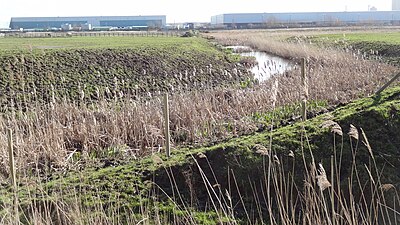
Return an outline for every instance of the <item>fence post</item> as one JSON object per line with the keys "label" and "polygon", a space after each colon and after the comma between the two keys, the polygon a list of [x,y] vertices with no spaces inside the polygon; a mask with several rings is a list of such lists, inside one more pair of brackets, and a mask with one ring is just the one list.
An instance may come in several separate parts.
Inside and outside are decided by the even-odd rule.
{"label": "fence post", "polygon": [[168,97],[168,93],[165,93],[164,98],[164,114],[165,128],[165,132],[166,150],[166,156],[169,157],[170,157],[170,137],[169,120],[169,112]]}
{"label": "fence post", "polygon": [[306,110],[308,94],[308,89],[306,79],[306,60],[307,59],[303,58],[301,60],[301,76],[302,88],[303,88],[301,96],[302,96],[302,105],[301,112],[303,121],[306,121],[307,119],[307,114]]}
{"label": "fence post", "polygon": [[400,71],[398,74],[394,76],[391,80],[381,87],[375,94],[376,95],[381,95],[379,94],[383,91],[389,86],[397,79],[400,77]]}
{"label": "fence post", "polygon": [[15,223],[18,224],[19,224],[18,204],[17,188],[16,177],[16,173],[14,156],[13,145],[12,130],[10,129],[8,129],[8,147],[9,159],[10,175],[12,183],[14,195],[13,204],[14,209]]}

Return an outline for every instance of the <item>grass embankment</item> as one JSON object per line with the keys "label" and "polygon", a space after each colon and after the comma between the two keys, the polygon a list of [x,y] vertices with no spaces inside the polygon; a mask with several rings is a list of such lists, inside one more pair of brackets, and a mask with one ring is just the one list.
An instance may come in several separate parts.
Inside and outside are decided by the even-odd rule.
{"label": "grass embankment", "polygon": [[219,50],[203,39],[199,38],[157,37],[71,37],[69,38],[1,38],[0,43],[0,89],[7,91],[0,98],[1,105],[9,105],[13,100],[16,105],[25,105],[35,101],[43,101],[48,102],[56,100],[80,101],[84,102],[104,98],[119,98],[123,96],[133,96],[154,94],[160,91],[170,91],[198,89],[226,85],[246,81],[250,76],[246,69],[237,64],[239,57]]}
{"label": "grass embankment", "polygon": [[394,65],[398,66],[400,63],[400,32],[388,32],[378,33],[360,32],[355,33],[331,34],[319,35],[315,36],[310,39],[320,41],[326,44],[333,44],[337,46],[355,50],[359,50],[364,53],[368,56],[373,59],[378,56],[382,56],[383,60]]}
{"label": "grass embankment", "polygon": [[[167,159],[161,153],[123,165],[118,165],[113,161],[103,161],[95,168],[78,171],[63,175],[54,175],[49,182],[39,184],[21,184],[20,197],[21,207],[28,211],[27,206],[34,204],[40,205],[45,203],[49,206],[48,211],[54,211],[52,215],[62,214],[58,219],[75,223],[63,204],[74,204],[84,209],[95,208],[103,213],[105,218],[118,218],[135,222],[146,218],[150,221],[177,221],[188,224],[201,223],[233,222],[254,223],[269,219],[273,215],[277,221],[289,219],[283,218],[282,209],[288,210],[287,215],[294,224],[305,220],[311,222],[316,220],[299,216],[310,212],[310,205],[325,207],[330,210],[322,196],[317,190],[315,203],[307,197],[309,193],[304,192],[309,186],[318,189],[316,173],[309,166],[319,162],[326,167],[326,173],[334,188],[326,192],[336,193],[334,201],[338,211],[335,217],[338,222],[355,223],[357,219],[368,222],[369,215],[374,218],[375,207],[379,207],[375,216],[381,217],[379,205],[384,203],[391,207],[398,202],[397,196],[388,190],[388,200],[383,201],[379,191],[383,185],[392,185],[397,190],[400,186],[400,181],[398,149],[400,145],[400,87],[395,87],[374,98],[366,98],[357,100],[330,113],[318,116],[306,122],[301,122],[279,128],[271,132],[267,131],[234,139],[211,147],[174,149],[171,158]],[[273,175],[271,179],[282,179],[270,184],[271,196],[272,214],[268,212],[267,183],[267,164],[273,164],[272,170],[275,175],[282,174],[280,178]],[[323,124],[331,124],[337,122],[333,129],[322,128]],[[11,200],[3,198],[3,206],[9,205]],[[331,157],[333,157],[333,177],[331,181]],[[361,127],[365,132],[367,139],[362,136]],[[349,132],[350,124],[357,127]],[[328,205],[330,196],[326,194]]]}

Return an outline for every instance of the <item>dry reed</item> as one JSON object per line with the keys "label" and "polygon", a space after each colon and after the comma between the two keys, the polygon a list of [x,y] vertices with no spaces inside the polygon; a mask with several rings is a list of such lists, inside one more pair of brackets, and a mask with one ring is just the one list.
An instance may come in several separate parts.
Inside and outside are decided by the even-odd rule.
{"label": "dry reed", "polygon": [[[148,96],[134,100],[121,94],[112,101],[100,100],[96,102],[77,103],[67,102],[52,95],[52,100],[50,105],[33,102],[27,110],[23,111],[17,107],[0,118],[0,144],[6,146],[6,129],[12,127],[15,134],[16,163],[20,171],[33,168],[44,170],[70,167],[72,162],[77,158],[83,161],[91,156],[98,157],[108,156],[109,151],[134,158],[140,157],[160,150],[164,144],[161,99],[153,93]],[[274,76],[262,84],[243,88],[214,88],[203,90],[184,91],[171,93],[170,107],[171,137],[173,146],[198,144],[215,141],[256,131],[260,124],[249,118],[255,113],[270,111],[275,107],[298,103],[301,96],[300,70],[296,65],[294,69],[278,76]],[[332,50],[324,50],[302,43],[289,43],[276,41],[276,35],[271,37],[267,32],[256,32],[251,35],[233,32],[228,34],[212,34],[221,44],[239,43],[297,61],[304,57],[308,59],[307,69],[310,100],[325,100],[334,105],[373,93],[382,83],[386,81],[395,69],[389,65],[366,60],[360,55]],[[1,149],[0,158],[0,172],[7,177],[6,165],[8,161],[5,149]],[[15,102],[16,106],[22,103]],[[84,91],[80,96],[85,96]]]}

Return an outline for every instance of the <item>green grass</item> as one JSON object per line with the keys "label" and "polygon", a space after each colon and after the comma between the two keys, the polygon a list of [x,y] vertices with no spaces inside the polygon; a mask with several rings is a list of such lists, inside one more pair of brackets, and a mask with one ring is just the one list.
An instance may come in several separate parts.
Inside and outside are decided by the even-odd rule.
{"label": "green grass", "polygon": [[[275,110],[266,112],[257,112],[252,114],[252,119],[259,122],[266,124],[273,124],[278,127],[281,123],[292,122],[297,119],[300,119],[300,115],[301,107],[300,103],[296,104],[286,105],[285,106],[277,107]],[[323,111],[328,107],[328,103],[325,101],[311,101],[307,103],[307,112],[313,116],[317,113]]]}
{"label": "green grass", "polygon": [[318,39],[339,40],[343,40],[351,42],[384,42],[384,43],[400,45],[400,32],[392,32],[386,33],[355,33],[333,34],[329,34],[319,35],[315,37]]}
{"label": "green grass", "polygon": [[209,49],[210,44],[200,38],[161,37],[142,37],[120,36],[114,37],[68,37],[46,38],[15,38],[13,37],[0,39],[0,52],[9,51],[16,51],[14,50],[24,51],[50,49],[77,49],[116,48],[141,48],[144,46],[151,46],[155,48],[172,47],[181,48],[187,46],[203,51],[217,51],[214,49]]}

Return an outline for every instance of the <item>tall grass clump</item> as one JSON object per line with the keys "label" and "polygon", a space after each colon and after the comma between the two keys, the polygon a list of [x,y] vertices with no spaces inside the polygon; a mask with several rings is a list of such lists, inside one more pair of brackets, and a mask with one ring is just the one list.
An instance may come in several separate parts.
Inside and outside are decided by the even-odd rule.
{"label": "tall grass clump", "polygon": [[[224,164],[218,156],[207,156],[203,154],[199,157],[193,158],[195,162],[208,195],[210,205],[209,210],[219,212],[219,218],[232,218],[227,224],[396,224],[400,222],[398,206],[400,199],[395,184],[384,182],[385,165],[378,163],[374,152],[363,129],[350,125],[348,134],[338,123],[327,118],[321,125],[320,129],[332,133],[334,146],[324,146],[330,157],[326,158],[317,157],[310,146],[309,134],[303,126],[301,130],[301,148],[297,153],[290,151],[287,155],[274,149],[273,144],[277,139],[272,131],[267,144],[254,146],[254,152],[262,157],[262,176],[250,177],[254,174],[250,172],[243,177],[243,172],[236,170],[220,171]],[[244,163],[243,158],[238,157],[236,162],[226,162],[234,168],[236,163]],[[345,158],[349,151],[351,156],[350,163]],[[349,145],[344,143],[349,141]],[[220,161],[215,162],[216,158]]]}
{"label": "tall grass clump", "polygon": [[[366,59],[362,52],[342,51],[332,48],[322,48],[303,41],[294,42],[285,40],[286,38],[296,36],[301,36],[309,34],[315,34],[315,31],[308,33],[304,31],[302,33],[286,32],[279,33],[275,32],[253,31],[251,36],[247,32],[236,31],[224,32],[210,34],[215,38],[217,42],[223,45],[242,45],[249,46],[256,50],[265,52],[295,61],[299,65],[301,57],[308,59],[309,68],[308,68],[310,99],[324,99],[334,103],[344,103],[361,96],[367,96],[373,93],[380,86],[390,79],[390,76],[395,73],[396,67],[379,62]],[[282,79],[282,83],[288,84],[284,93],[295,93],[299,88],[299,75],[289,72],[277,79]]]}

